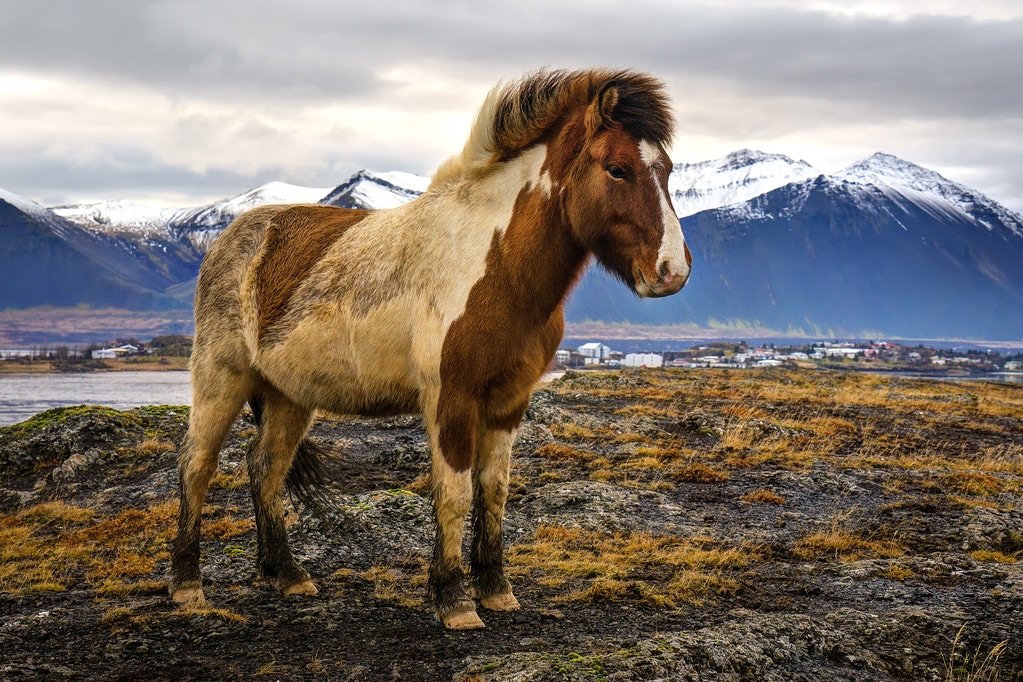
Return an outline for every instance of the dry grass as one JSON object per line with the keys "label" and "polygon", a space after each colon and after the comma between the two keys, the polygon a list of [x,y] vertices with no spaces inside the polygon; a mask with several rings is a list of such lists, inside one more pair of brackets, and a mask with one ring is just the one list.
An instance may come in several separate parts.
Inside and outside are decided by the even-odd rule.
{"label": "dry grass", "polygon": [[741,501],[753,504],[783,505],[786,503],[785,498],[771,490],[760,488],[752,491],[742,496]]}
{"label": "dry grass", "polygon": [[619,416],[636,417],[644,417],[661,418],[674,416],[674,413],[669,409],[658,407],[643,403],[638,403],[615,410],[614,414]]}
{"label": "dry grass", "polygon": [[793,553],[802,559],[814,560],[832,556],[841,561],[853,561],[867,557],[895,558],[903,555],[906,550],[893,540],[872,540],[838,529],[833,529],[825,532],[814,533],[797,541],[793,548]]}
{"label": "dry grass", "polygon": [[967,626],[963,624],[950,644],[950,652],[948,656],[942,656],[945,663],[944,678],[946,682],[999,682],[1003,680],[1019,680],[1019,674],[1003,675],[1003,671],[999,663],[1007,648],[1007,641],[1004,640],[996,644],[986,653],[982,653],[980,645],[972,652],[968,651],[962,638]]}
{"label": "dry grass", "polygon": [[650,441],[650,437],[641,433],[629,431],[619,433],[614,431],[598,434],[599,436],[612,442],[621,444],[632,443],[642,443]]}
{"label": "dry grass", "polygon": [[91,509],[73,506],[61,501],[53,501],[39,504],[16,513],[16,519],[40,526],[54,525],[64,527],[83,524],[91,520],[95,516],[95,512]]}
{"label": "dry grass", "polygon": [[140,443],[136,448],[138,454],[143,455],[152,455],[175,451],[176,447],[174,443],[166,439],[152,438],[148,438]]}
{"label": "dry grass", "polygon": [[886,572],[886,577],[892,580],[900,581],[904,581],[911,578],[916,577],[916,573],[907,567],[894,562],[888,565],[888,568]]}
{"label": "dry grass", "polygon": [[[0,515],[0,591],[11,593],[39,591],[60,591],[79,586],[95,590],[98,594],[126,594],[151,592],[163,584],[153,576],[157,562],[168,559],[168,545],[177,515],[177,502],[168,502],[145,509],[129,509],[115,516],[97,519],[92,511],[58,503],[41,504],[14,514]],[[226,539],[248,532],[253,525],[250,520],[236,518],[214,506],[208,506],[203,526],[208,538]]]}
{"label": "dry grass", "polygon": [[196,617],[204,619],[215,619],[227,622],[234,622],[243,623],[249,620],[244,616],[228,609],[213,607],[207,604],[203,603],[201,604],[191,604],[180,607],[169,614],[173,617],[192,618]]}
{"label": "dry grass", "polygon": [[591,451],[578,449],[570,446],[555,442],[542,445],[535,451],[535,455],[553,460],[566,460],[584,463],[589,462],[598,458],[597,454]]}
{"label": "dry grass", "polygon": [[407,490],[418,495],[423,496],[428,494],[432,488],[432,478],[430,473],[427,472],[420,475],[404,487]]}
{"label": "dry grass", "polygon": [[568,440],[587,440],[596,438],[599,435],[589,427],[569,422],[563,422],[551,426],[550,431],[554,436]]}
{"label": "dry grass", "polygon": [[759,560],[758,554],[748,548],[725,548],[706,538],[685,538],[652,535],[647,533],[608,534],[553,526],[541,526],[528,541],[514,545],[508,550],[509,576],[529,576],[545,587],[566,589],[555,601],[626,601],[671,608],[684,603],[701,604],[719,595],[732,594],[738,590],[737,570]]}
{"label": "dry grass", "polygon": [[[687,467],[701,465],[723,472],[768,464],[801,471],[821,462],[857,469],[886,469],[933,473],[944,487],[934,492],[963,505],[1006,508],[1023,486],[1023,409],[1023,388],[975,381],[960,384],[875,375],[807,370],[735,371],[661,369],[634,373],[583,373],[556,389],[564,396],[614,397],[606,409],[587,401],[586,409],[601,412],[616,426],[584,430],[596,436],[588,441],[610,465],[596,467],[599,480],[617,480],[623,467],[649,485],[689,479]],[[554,429],[568,441],[579,440],[570,426],[560,425]],[[707,421],[686,422],[691,415],[703,413]],[[671,473],[671,461],[680,463],[675,477]],[[643,428],[636,429],[632,418],[642,419]],[[615,448],[633,443],[635,449]]]}
{"label": "dry grass", "polygon": [[666,474],[673,479],[678,481],[696,483],[720,483],[728,480],[731,477],[729,473],[698,462],[693,463],[667,469]]}
{"label": "dry grass", "polygon": [[947,489],[960,494],[985,497],[998,495],[1010,487],[1016,487],[1012,484],[988,473],[966,472],[957,472],[944,476],[941,480],[941,484]]}
{"label": "dry grass", "polygon": [[210,485],[211,489],[219,489],[234,490],[243,487],[249,483],[249,479],[247,467],[243,462],[235,467],[233,471],[229,472],[218,470],[211,481]]}
{"label": "dry grass", "polygon": [[998,563],[1003,564],[1013,564],[1017,562],[1017,556],[1006,554],[1000,551],[988,550],[977,550],[970,552],[970,556],[977,561]]}
{"label": "dry grass", "polygon": [[354,582],[359,584],[357,590],[361,593],[365,592],[367,586],[371,586],[374,599],[409,608],[416,608],[424,606],[424,600],[427,570],[425,560],[416,558],[400,563],[396,566],[375,566],[358,573],[350,569],[340,569],[331,576],[341,584],[333,591],[335,595],[343,594],[346,584]]}

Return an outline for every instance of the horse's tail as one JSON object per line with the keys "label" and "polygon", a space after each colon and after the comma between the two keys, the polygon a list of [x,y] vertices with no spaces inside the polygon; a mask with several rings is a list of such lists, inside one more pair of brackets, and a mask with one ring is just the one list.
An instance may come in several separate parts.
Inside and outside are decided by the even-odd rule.
{"label": "horse's tail", "polygon": [[[306,436],[299,443],[290,469],[285,480],[285,485],[289,494],[316,515],[321,515],[335,506],[326,491],[327,474],[327,464],[332,458],[331,453]],[[263,420],[263,403],[261,397],[253,396],[249,401],[254,423],[261,428]]]}

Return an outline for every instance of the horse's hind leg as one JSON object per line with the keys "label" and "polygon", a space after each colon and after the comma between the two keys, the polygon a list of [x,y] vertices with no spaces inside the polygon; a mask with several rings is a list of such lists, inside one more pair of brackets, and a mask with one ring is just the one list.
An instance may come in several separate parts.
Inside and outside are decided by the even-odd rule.
{"label": "horse's hind leg", "polygon": [[200,526],[203,501],[210,482],[217,469],[219,451],[229,430],[251,390],[251,379],[246,371],[241,373],[198,356],[193,362],[193,404],[190,412],[188,432],[179,458],[180,502],[178,532],[172,554],[172,573],[170,593],[174,601],[179,603],[200,602],[204,599],[199,568]]}
{"label": "horse's hind leg", "polygon": [[313,412],[289,400],[273,388],[266,387],[257,399],[262,401],[262,421],[257,438],[248,455],[248,465],[257,526],[257,566],[260,573],[279,588],[284,595],[299,594],[313,595],[318,592],[308,574],[292,556],[288,542],[284,521],[282,498],[285,480],[294,460],[297,447],[308,429]]}

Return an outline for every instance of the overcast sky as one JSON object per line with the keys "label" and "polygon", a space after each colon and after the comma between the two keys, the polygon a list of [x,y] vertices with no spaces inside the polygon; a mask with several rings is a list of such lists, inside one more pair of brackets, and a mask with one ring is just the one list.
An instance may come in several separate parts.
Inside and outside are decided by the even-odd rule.
{"label": "overcast sky", "polygon": [[184,206],[231,195],[270,180],[330,188],[359,168],[430,173],[445,157],[461,148],[476,106],[493,83],[538,67],[625,66],[652,72],[668,82],[680,126],[671,154],[675,161],[698,161],[746,147],[802,158],[828,173],[883,149],[974,187],[1016,210],[1023,210],[1023,3],[1018,0],[951,0],[864,2],[833,0],[791,0],[482,2],[292,0],[286,3],[257,0],[148,1],[140,0],[0,0],[0,187],[47,204],[121,198]]}

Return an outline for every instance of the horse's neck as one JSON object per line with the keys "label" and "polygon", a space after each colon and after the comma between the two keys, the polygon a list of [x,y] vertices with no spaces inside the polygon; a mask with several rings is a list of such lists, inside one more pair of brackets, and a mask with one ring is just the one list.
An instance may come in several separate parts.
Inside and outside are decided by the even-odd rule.
{"label": "horse's neck", "polygon": [[543,324],[563,301],[585,265],[586,253],[572,238],[567,225],[563,224],[561,212],[556,198],[541,190],[536,190],[522,201],[500,243],[502,260],[508,296],[534,323]]}
{"label": "horse's neck", "polygon": [[584,265],[586,254],[574,241],[562,221],[557,192],[548,175],[542,171],[547,151],[545,145],[537,145],[495,168],[484,177],[468,180],[439,196],[432,212],[434,219],[456,227],[458,246],[453,250],[452,257],[481,258],[481,276],[496,284],[495,293],[530,326],[545,323],[562,301]]}

